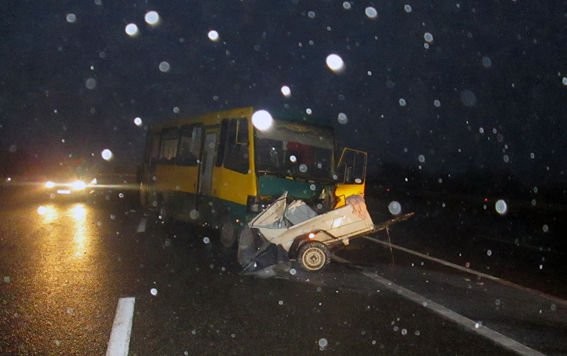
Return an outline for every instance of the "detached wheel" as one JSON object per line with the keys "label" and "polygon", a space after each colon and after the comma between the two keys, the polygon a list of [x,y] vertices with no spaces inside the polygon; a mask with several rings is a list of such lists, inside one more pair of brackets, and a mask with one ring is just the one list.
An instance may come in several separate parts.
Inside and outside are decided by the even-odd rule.
{"label": "detached wheel", "polygon": [[319,271],[323,269],[329,264],[331,259],[329,250],[326,245],[322,243],[317,241],[309,242],[302,245],[299,250],[298,255],[298,260],[302,268],[308,271],[314,272]]}

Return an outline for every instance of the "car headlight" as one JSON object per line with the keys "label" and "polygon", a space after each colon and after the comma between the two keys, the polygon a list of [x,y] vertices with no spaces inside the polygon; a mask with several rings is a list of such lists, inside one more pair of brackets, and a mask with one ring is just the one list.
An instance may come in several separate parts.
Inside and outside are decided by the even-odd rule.
{"label": "car headlight", "polygon": [[71,187],[75,190],[84,190],[86,187],[86,183],[82,181],[78,180],[71,183]]}
{"label": "car headlight", "polygon": [[45,187],[50,189],[55,187],[55,183],[51,181],[47,181],[45,184]]}

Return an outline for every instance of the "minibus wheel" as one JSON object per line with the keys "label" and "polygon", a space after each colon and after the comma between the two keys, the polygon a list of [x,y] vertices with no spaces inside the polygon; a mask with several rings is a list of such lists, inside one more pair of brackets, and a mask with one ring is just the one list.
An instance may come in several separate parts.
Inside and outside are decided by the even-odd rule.
{"label": "minibus wheel", "polygon": [[238,232],[238,228],[236,226],[234,221],[226,214],[222,219],[219,234],[220,232],[220,241],[222,245],[226,248],[232,248],[236,241]]}
{"label": "minibus wheel", "polygon": [[315,241],[311,241],[305,243],[300,247],[297,258],[301,266],[304,270],[313,272],[322,270],[329,264],[331,259],[330,252],[327,246],[321,242]]}

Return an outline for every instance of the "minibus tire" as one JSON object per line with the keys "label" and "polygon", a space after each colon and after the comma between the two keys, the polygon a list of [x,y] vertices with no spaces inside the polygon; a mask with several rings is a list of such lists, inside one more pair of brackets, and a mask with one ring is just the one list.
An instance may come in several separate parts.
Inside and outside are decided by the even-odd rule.
{"label": "minibus tire", "polygon": [[221,225],[219,230],[220,240],[221,244],[226,248],[232,248],[235,244],[239,232],[234,221],[228,215],[224,215],[221,220]]}

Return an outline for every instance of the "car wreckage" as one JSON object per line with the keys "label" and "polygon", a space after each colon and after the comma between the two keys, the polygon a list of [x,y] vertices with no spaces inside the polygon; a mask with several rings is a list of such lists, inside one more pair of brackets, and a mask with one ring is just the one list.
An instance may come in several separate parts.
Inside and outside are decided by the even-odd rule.
{"label": "car wreckage", "polygon": [[244,272],[256,272],[275,265],[286,264],[291,260],[296,260],[303,270],[312,272],[319,271],[325,268],[331,261],[331,249],[340,246],[347,246],[351,239],[379,231],[386,230],[393,224],[407,219],[414,214],[409,213],[396,217],[378,225],[374,224],[366,206],[364,198],[359,195],[353,195],[347,198],[345,205],[318,215],[311,207],[301,200],[295,200],[289,203],[286,192],[273,203],[249,222],[240,235],[238,247],[238,261],[243,268]]}

